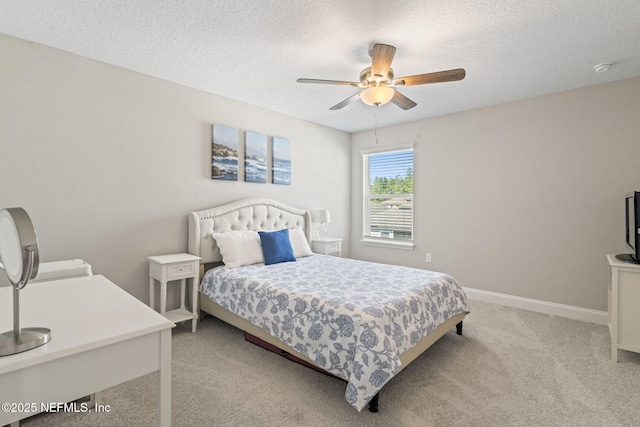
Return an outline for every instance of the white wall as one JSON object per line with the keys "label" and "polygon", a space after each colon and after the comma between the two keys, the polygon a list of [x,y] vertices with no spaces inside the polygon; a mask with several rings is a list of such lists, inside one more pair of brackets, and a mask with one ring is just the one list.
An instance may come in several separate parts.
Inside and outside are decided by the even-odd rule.
{"label": "white wall", "polygon": [[[345,251],[349,248],[350,151],[348,134],[304,121],[43,46],[0,34],[0,207],[22,206],[29,212],[38,235],[41,261],[81,258],[90,263],[95,273],[104,275],[138,298],[148,302],[148,256],[187,251],[187,213],[245,197],[269,197],[303,209],[330,209],[332,219],[331,234],[345,238]],[[210,180],[211,126],[213,122],[291,139],[293,174],[291,186]]]}
{"label": "white wall", "polygon": [[[640,189],[640,78],[636,78],[385,128],[378,131],[380,145],[415,143],[415,251],[364,247],[358,241],[362,235],[362,171],[361,150],[376,145],[372,130],[352,135],[352,205],[351,257],[449,272],[467,287],[586,308],[606,311],[608,266],[604,254],[628,252],[624,243],[624,193]],[[425,252],[432,253],[433,263],[425,263]]]}

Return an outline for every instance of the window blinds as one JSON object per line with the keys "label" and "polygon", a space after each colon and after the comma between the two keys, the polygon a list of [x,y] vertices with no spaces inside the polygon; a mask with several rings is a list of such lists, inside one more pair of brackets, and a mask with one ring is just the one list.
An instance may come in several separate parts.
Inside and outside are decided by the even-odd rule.
{"label": "window blinds", "polygon": [[411,241],[413,232],[413,146],[380,151],[373,151],[363,152],[363,167],[364,175],[363,186],[364,200],[363,223],[363,234],[365,238],[386,239],[400,241]]}

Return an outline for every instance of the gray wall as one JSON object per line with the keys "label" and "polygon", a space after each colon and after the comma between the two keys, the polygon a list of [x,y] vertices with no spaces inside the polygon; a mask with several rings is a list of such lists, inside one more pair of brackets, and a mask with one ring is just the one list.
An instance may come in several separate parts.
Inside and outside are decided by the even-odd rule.
{"label": "gray wall", "polygon": [[[378,133],[380,145],[415,143],[415,251],[361,246],[359,240],[362,235],[362,169],[361,150],[376,145],[372,130],[352,135],[352,206],[351,257],[407,265],[451,273],[466,287],[598,310],[607,310],[607,253],[628,252],[624,243],[624,193],[640,189],[640,78],[636,78],[380,129]],[[425,252],[432,252],[432,264],[425,263]]]}
{"label": "gray wall", "polygon": [[[64,52],[0,34],[0,207],[23,206],[29,213],[37,230],[42,261],[82,258],[91,264],[95,273],[103,274],[145,303],[148,298],[148,256],[187,251],[187,213],[245,197],[269,197],[303,209],[330,209],[332,235],[345,238],[345,249],[348,253],[350,173],[349,134]],[[291,186],[237,182],[211,181],[210,176],[211,127],[213,123],[289,138],[292,145],[293,177]],[[5,274],[0,274],[0,281],[6,285]]]}
{"label": "gray wall", "polygon": [[[640,79],[628,80],[380,129],[379,145],[416,143],[416,250],[408,251],[361,246],[361,150],[375,145],[373,131],[349,134],[7,36],[0,34],[0,207],[24,206],[36,225],[43,262],[80,257],[145,303],[148,297],[147,256],[186,250],[187,212],[245,197],[264,195],[304,209],[331,209],[330,235],[345,238],[345,253],[358,258],[450,272],[468,287],[606,311],[607,253],[625,252],[622,196],[628,191],[640,189],[640,123],[639,119]],[[292,186],[209,180],[210,126],[213,122],[291,139],[294,166]],[[425,251],[434,254],[431,265],[424,262]]]}

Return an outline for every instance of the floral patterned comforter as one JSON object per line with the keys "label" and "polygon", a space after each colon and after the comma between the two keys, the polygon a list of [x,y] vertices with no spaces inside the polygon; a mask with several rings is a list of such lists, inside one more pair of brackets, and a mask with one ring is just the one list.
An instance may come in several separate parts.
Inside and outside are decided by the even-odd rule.
{"label": "floral patterned comforter", "polygon": [[220,305],[260,327],[268,333],[309,358],[325,370],[347,381],[346,400],[360,412],[388,380],[392,378],[401,366],[399,355],[413,346],[435,328],[457,313],[470,311],[466,295],[456,280],[447,274],[406,267],[374,263],[322,255],[313,255],[296,261],[270,265],[258,264],[236,268],[219,267],[209,270],[203,279],[200,290]]}

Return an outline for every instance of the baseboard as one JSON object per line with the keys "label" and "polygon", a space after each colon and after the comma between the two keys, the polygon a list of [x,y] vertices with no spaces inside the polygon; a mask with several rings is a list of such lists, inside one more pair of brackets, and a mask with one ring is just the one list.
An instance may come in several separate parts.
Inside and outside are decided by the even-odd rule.
{"label": "baseboard", "polygon": [[608,313],[606,312],[555,303],[532,299],[470,288],[463,288],[469,299],[498,304],[500,305],[552,315],[593,323],[604,325],[608,325]]}

